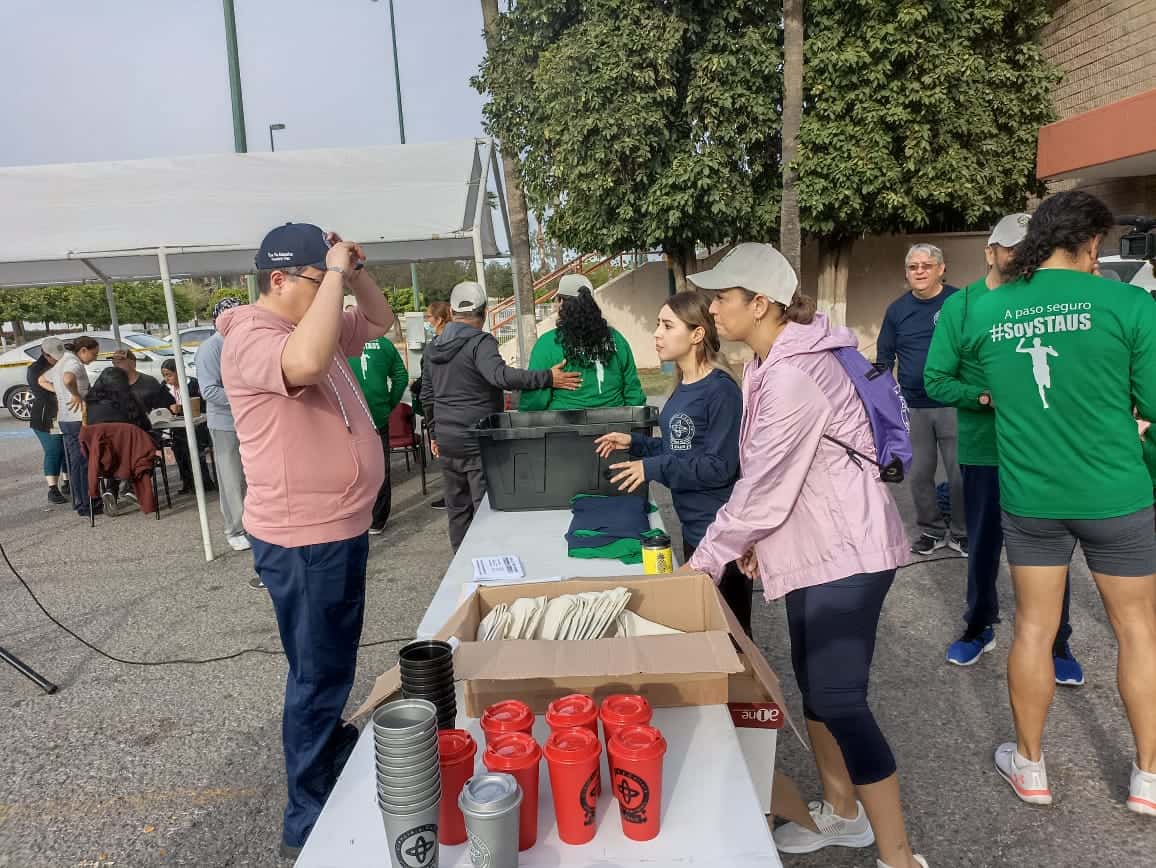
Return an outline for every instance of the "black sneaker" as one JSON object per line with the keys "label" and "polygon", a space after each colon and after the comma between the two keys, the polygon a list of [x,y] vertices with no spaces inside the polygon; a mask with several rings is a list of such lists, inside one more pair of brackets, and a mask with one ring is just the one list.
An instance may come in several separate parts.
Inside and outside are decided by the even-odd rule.
{"label": "black sneaker", "polygon": [[110,517],[116,517],[118,514],[118,506],[115,493],[111,491],[106,491],[102,493],[103,508],[104,514]]}
{"label": "black sneaker", "polygon": [[59,483],[59,489],[60,493],[67,496],[71,494],[71,490],[70,485],[68,480],[64,480]]}
{"label": "black sneaker", "polygon": [[965,558],[968,557],[968,538],[965,536],[952,536],[947,537],[947,547],[953,550]]}
{"label": "black sneaker", "polygon": [[446,510],[446,503],[444,498],[440,498],[440,499],[433,501],[430,505],[432,509],[439,510]]}
{"label": "black sneaker", "polygon": [[261,590],[266,589],[266,587],[260,577],[261,576],[253,576],[248,582],[249,587],[255,590]]}
{"label": "black sneaker", "polygon": [[947,545],[946,538],[940,538],[924,533],[911,545],[910,549],[912,553],[919,555],[928,555],[937,550]]}
{"label": "black sneaker", "polygon": [[48,501],[53,504],[63,504],[67,503],[71,500],[63,495],[63,494],[57,486],[50,486],[48,490]]}
{"label": "black sneaker", "polygon": [[385,524],[380,526],[371,526],[368,531],[369,535],[373,536],[382,535],[385,529]]}

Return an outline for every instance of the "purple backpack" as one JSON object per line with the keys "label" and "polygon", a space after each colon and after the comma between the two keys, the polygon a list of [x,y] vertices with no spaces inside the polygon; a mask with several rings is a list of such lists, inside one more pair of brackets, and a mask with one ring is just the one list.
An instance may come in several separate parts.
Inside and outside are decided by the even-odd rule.
{"label": "purple backpack", "polygon": [[882,480],[889,483],[901,483],[911,464],[913,453],[910,437],[910,424],[908,408],[898,385],[890,372],[875,367],[855,347],[843,347],[831,351],[849,377],[865,409],[872,430],[878,461],[860,452],[848,444],[829,435],[823,436],[845,449],[850,459],[862,468],[862,458],[877,466]]}

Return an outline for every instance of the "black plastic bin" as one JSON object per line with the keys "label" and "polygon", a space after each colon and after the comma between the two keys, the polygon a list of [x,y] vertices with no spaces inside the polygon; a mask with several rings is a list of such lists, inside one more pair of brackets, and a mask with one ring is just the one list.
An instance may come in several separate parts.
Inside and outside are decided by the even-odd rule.
{"label": "black plastic bin", "polygon": [[[621,495],[608,480],[606,471],[611,464],[630,460],[626,451],[613,453],[609,459],[601,459],[594,450],[594,439],[611,432],[652,434],[659,417],[658,408],[648,406],[565,411],[509,412],[493,414],[480,422],[474,429],[480,448],[491,508],[501,511],[569,509],[571,499],[578,494]],[[646,495],[649,487],[645,485],[633,493]]]}

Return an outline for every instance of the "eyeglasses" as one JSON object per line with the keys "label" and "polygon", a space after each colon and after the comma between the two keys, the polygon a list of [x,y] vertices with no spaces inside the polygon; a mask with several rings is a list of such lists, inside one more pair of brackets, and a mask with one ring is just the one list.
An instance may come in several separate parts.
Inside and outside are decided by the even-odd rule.
{"label": "eyeglasses", "polygon": [[938,262],[928,262],[926,263],[911,263],[906,265],[906,270],[910,272],[915,272],[932,271],[940,266]]}
{"label": "eyeglasses", "polygon": [[290,276],[296,278],[302,278],[311,281],[319,286],[322,282],[322,278],[317,278],[307,275],[303,273],[299,273],[295,274],[291,274]]}

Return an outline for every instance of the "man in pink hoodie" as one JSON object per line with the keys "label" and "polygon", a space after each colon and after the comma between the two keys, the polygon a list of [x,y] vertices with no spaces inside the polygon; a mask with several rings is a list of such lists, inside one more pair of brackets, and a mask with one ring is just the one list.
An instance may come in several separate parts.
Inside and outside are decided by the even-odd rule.
{"label": "man in pink hoodie", "polygon": [[[295,856],[305,841],[357,739],[358,731],[340,718],[352,686],[362,626],[369,529],[373,505],[384,476],[383,454],[374,420],[344,360],[390,329],[396,316],[363,265],[362,249],[312,225],[290,223],[269,232],[255,258],[261,295],[255,304],[226,310],[216,323],[224,339],[220,373],[232,409],[248,488],[244,505],[244,526],[252,544],[255,568],[270,593],[289,666],[282,729],[288,789],[281,848],[282,856]],[[343,313],[343,297],[347,289],[357,297],[357,307]]]}

